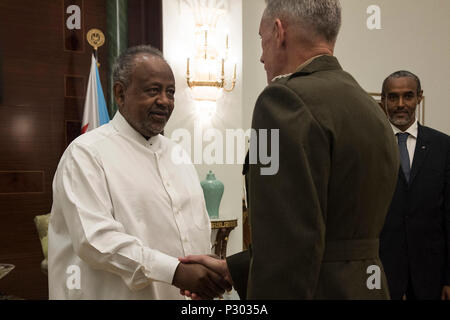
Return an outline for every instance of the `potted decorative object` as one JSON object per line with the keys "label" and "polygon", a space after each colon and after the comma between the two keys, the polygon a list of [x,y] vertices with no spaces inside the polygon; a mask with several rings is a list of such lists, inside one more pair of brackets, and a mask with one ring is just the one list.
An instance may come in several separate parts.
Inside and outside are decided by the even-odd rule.
{"label": "potted decorative object", "polygon": [[219,210],[221,199],[223,195],[224,190],[224,186],[222,182],[216,179],[215,174],[210,170],[205,180],[201,181],[201,185],[203,190],[205,200],[208,213],[210,219],[219,219]]}

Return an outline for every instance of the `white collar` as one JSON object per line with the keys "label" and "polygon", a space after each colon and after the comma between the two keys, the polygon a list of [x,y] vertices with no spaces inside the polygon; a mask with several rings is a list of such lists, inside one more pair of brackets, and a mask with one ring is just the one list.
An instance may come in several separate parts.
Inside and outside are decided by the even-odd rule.
{"label": "white collar", "polygon": [[114,117],[111,122],[114,127],[119,133],[132,139],[136,141],[145,146],[152,146],[156,147],[160,145],[161,140],[159,135],[154,136],[147,140],[138,132],[132,127],[119,111],[117,111]]}
{"label": "white collar", "polygon": [[272,82],[274,82],[281,79],[291,76],[294,73],[288,73],[290,74],[285,74],[274,77],[271,81]]}
{"label": "white collar", "polygon": [[417,139],[418,133],[418,123],[417,118],[412,125],[405,131],[402,131],[390,122],[390,124],[394,132],[394,136],[395,135],[399,133],[407,133],[409,134],[416,139]]}

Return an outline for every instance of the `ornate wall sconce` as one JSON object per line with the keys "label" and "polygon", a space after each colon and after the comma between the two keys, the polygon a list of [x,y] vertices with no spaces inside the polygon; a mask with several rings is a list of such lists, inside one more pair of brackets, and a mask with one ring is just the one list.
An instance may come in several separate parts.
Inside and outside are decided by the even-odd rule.
{"label": "ornate wall sconce", "polygon": [[195,55],[193,59],[187,57],[187,67],[186,76],[188,87],[191,89],[192,97],[195,101],[208,102],[216,102],[222,95],[223,91],[230,92],[235,88],[236,82],[236,63],[234,66],[234,72],[231,79],[227,80],[225,76],[225,69],[229,51],[229,44],[228,35],[226,36],[225,47],[218,41],[220,37],[217,28],[217,23],[220,18],[226,11],[226,1],[215,1],[187,0],[186,2],[193,11],[196,25],[195,30]]}

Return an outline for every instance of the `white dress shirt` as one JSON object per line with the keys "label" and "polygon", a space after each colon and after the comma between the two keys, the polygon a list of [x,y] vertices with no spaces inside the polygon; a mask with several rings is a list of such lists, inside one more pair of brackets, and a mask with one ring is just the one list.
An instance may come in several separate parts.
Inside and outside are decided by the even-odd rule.
{"label": "white dress shirt", "polygon": [[[177,258],[194,254],[209,254],[211,250],[211,227],[197,173],[192,164],[173,164],[170,153],[176,144],[160,134],[147,140],[130,126],[118,111],[110,123],[79,137],[66,150],[58,166],[53,183],[53,202],[49,230],[49,299],[184,299],[177,288],[171,285],[178,262]],[[80,278],[77,283],[78,267]]]}
{"label": "white dress shirt", "polygon": [[[414,123],[405,131],[404,132],[399,129],[394,125],[390,123],[395,135],[397,135],[397,133],[409,133],[406,144],[407,144],[407,148],[410,161],[410,168],[412,168],[412,165],[416,146],[418,133],[418,123],[417,118]],[[397,140],[398,142],[398,138],[396,136]]]}

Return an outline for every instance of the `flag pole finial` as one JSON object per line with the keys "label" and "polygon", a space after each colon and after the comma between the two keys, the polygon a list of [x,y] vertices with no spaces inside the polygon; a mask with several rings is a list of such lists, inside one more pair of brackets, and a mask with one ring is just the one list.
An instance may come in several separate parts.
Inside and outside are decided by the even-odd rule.
{"label": "flag pole finial", "polygon": [[94,54],[97,62],[97,66],[100,67],[100,65],[98,61],[98,48],[104,45],[105,41],[105,37],[102,31],[94,28],[95,29],[90,29],[87,34],[87,39],[88,43],[92,46],[94,50]]}

